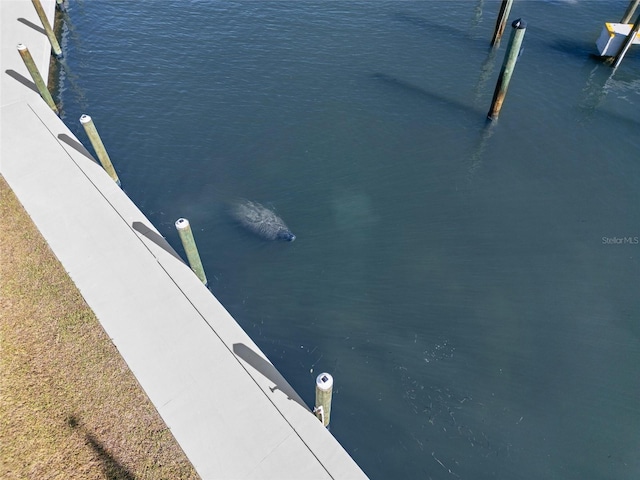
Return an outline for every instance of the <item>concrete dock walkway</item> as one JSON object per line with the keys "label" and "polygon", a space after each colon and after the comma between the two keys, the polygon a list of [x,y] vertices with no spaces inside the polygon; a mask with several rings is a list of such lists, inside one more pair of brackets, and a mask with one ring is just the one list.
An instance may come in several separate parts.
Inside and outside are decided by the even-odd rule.
{"label": "concrete dock walkway", "polygon": [[[15,47],[19,42],[27,45],[46,80],[51,48],[38,26],[39,20],[30,0],[1,0],[0,13],[2,79],[0,85],[0,171],[84,297],[202,479],[278,478],[313,479],[366,478],[363,472],[314,415],[242,329],[159,234],[157,230],[106,173],[39,96]],[[55,0],[42,0],[49,17],[53,18]]]}

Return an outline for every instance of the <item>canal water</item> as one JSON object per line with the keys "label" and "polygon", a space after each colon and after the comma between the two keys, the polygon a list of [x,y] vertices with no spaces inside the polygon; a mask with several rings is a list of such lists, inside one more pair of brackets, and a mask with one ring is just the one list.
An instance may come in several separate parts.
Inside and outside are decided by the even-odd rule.
{"label": "canal water", "polygon": [[[628,1],[514,1],[510,22],[520,16],[528,23],[522,50],[499,120],[488,126],[486,116],[512,27],[496,50],[488,47],[500,2],[487,0],[189,1],[69,0],[63,31],[64,58],[58,95],[66,124],[89,146],[78,120],[82,113],[92,115],[127,193],[179,252],[183,252],[173,224],[180,216],[190,219],[212,291],[311,407],[316,376],[326,370],[336,379],[330,430],[372,479],[640,479],[640,47],[633,47],[616,72],[596,58],[595,42],[605,21],[619,21]],[[297,237],[293,243],[265,241],[238,227],[226,213],[226,207],[242,197],[275,209]]]}

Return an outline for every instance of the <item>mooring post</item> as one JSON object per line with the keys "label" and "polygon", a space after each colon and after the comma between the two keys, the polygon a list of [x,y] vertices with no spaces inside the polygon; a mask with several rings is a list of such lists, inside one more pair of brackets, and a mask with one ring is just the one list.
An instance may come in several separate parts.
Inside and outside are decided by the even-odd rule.
{"label": "mooring post", "polygon": [[190,266],[193,271],[206,287],[208,283],[196,245],[188,220],[184,218],[180,218],[175,223],[176,229],[177,229]]}
{"label": "mooring post", "polygon": [[327,373],[321,373],[316,379],[316,396],[314,412],[318,418],[322,421],[324,426],[328,427],[330,420],[333,385],[333,379],[331,375]]}
{"label": "mooring post", "polygon": [[98,158],[104,169],[119,187],[121,183],[111,161],[102,141],[92,120],[89,115],[83,114],[80,118],[80,122],[83,126],[86,133],[95,151]]}
{"label": "mooring post", "polygon": [[632,44],[640,29],[640,14],[634,24],[629,34],[626,38],[616,56],[613,64],[613,68],[616,69],[620,64],[625,55]]}
{"label": "mooring post", "polygon": [[526,22],[520,18],[511,23],[513,28],[499,77],[497,82],[488,116],[491,121],[498,118],[511,78],[516,63],[519,56],[521,46],[526,29]]}
{"label": "mooring post", "polygon": [[48,20],[40,0],[31,0],[43,26],[46,34],[50,42],[54,54],[57,58],[61,58],[63,56],[62,51],[51,25]]}
{"label": "mooring post", "polygon": [[510,12],[512,6],[513,0],[502,0],[492,40],[491,41],[491,47],[495,46],[500,40],[503,34]]}
{"label": "mooring post", "polygon": [[626,24],[629,22],[637,8],[640,3],[640,0],[631,0],[620,22],[622,24]]}
{"label": "mooring post", "polygon": [[25,65],[35,84],[41,96],[50,107],[56,114],[59,114],[58,109],[31,55],[27,47],[22,44],[18,44],[17,49],[21,56]]}

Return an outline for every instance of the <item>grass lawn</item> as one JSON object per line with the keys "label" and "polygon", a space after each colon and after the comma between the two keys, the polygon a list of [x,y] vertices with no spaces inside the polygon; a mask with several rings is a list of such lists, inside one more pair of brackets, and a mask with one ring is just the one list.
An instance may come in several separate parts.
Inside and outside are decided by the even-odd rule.
{"label": "grass lawn", "polygon": [[5,181],[0,176],[0,479],[188,479],[199,477],[73,283]]}

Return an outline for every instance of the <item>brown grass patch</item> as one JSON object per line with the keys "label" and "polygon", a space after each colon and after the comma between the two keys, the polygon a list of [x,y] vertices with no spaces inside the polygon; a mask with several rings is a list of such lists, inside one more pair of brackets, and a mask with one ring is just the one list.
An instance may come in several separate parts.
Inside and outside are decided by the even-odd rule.
{"label": "brown grass patch", "polygon": [[0,478],[8,479],[183,479],[199,477],[73,283],[2,177],[0,177]]}

